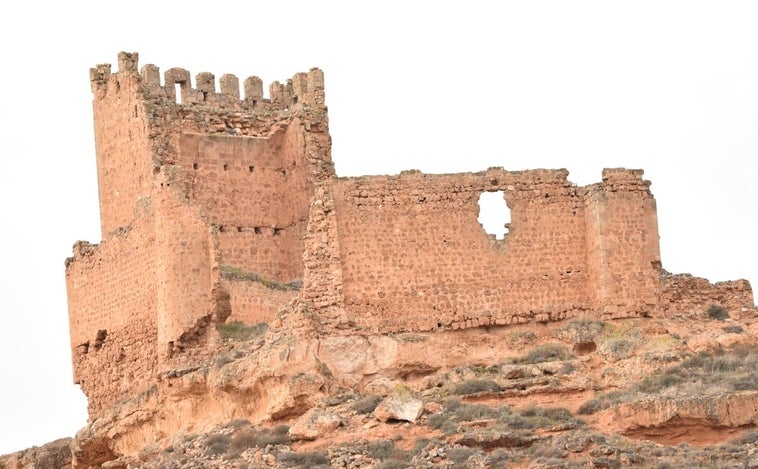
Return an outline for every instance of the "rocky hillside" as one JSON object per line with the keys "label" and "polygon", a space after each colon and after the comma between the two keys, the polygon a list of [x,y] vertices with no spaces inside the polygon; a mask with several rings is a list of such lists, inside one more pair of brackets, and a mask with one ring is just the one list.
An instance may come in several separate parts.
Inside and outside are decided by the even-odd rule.
{"label": "rocky hillside", "polygon": [[163,375],[158,385],[118,404],[93,421],[75,437],[1,458],[3,468],[208,468],[318,467],[351,468],[463,467],[467,468],[552,467],[758,467],[758,323],[755,309],[730,313],[718,306],[673,317],[608,320],[576,318],[562,322],[397,335],[321,336],[316,318],[304,307],[295,305],[282,312],[274,325],[221,324],[204,332],[214,345],[201,366],[177,367]]}

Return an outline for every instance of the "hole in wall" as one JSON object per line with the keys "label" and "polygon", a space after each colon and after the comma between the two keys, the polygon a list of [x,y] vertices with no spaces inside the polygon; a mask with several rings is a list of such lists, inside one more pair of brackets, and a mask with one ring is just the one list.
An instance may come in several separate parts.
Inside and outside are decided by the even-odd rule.
{"label": "hole in wall", "polygon": [[254,171],[254,166],[249,166],[248,168],[251,173]]}
{"label": "hole in wall", "polygon": [[261,228],[259,227],[254,227],[254,233],[257,234],[261,234]]}
{"label": "hole in wall", "polygon": [[174,84],[175,98],[175,102],[179,104],[183,103],[182,102],[182,96],[181,85],[180,83],[176,83]]}
{"label": "hole in wall", "polygon": [[480,208],[479,215],[477,219],[482,226],[485,232],[489,235],[494,235],[496,239],[500,240],[504,239],[505,234],[509,231],[507,226],[510,222],[510,211],[506,204],[503,191],[495,191],[493,192],[485,192],[480,195],[478,204]]}
{"label": "hole in wall", "polygon": [[223,170],[226,171],[228,170],[228,164],[224,164],[223,166]]}
{"label": "hole in wall", "polygon": [[274,228],[274,236],[280,236],[282,232],[282,228]]}
{"label": "hole in wall", "polygon": [[193,163],[193,169],[196,170],[198,169],[198,163]]}

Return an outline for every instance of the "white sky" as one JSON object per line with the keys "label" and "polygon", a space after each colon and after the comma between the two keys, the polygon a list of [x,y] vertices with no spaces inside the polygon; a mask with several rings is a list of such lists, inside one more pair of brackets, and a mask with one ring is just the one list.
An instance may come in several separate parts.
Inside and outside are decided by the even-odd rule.
{"label": "white sky", "polygon": [[510,170],[565,167],[576,184],[598,182],[602,167],[644,168],[657,200],[663,265],[671,272],[690,272],[714,281],[741,278],[758,282],[758,254],[755,246],[758,152],[758,3],[747,1],[663,1],[397,2],[169,2],[43,2],[30,0],[5,4],[0,19],[0,80],[1,204],[3,216],[0,237],[0,354],[6,362],[0,387],[0,454],[74,434],[86,422],[85,398],[72,384],[63,262],[76,240],[100,241],[89,68],[97,63],[116,63],[119,50],[140,52],[140,66],[152,62],[163,70],[178,66],[197,72],[261,76],[266,84],[318,66],[325,71],[334,160],[339,175],[382,174],[413,168],[428,172],[478,171],[497,165]]}

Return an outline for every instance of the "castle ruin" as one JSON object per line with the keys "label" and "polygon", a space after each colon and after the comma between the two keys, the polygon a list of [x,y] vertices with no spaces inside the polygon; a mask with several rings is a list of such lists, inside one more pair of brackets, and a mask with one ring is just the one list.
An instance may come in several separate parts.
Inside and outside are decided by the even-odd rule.
{"label": "castle ruin", "polygon": [[[270,322],[291,301],[302,301],[321,321],[324,333],[433,331],[553,321],[584,315],[605,318],[660,316],[715,303],[732,310],[753,305],[752,291],[746,280],[712,285],[687,275],[671,275],[661,269],[656,204],[641,170],[605,169],[600,182],[582,188],[570,182],[566,169],[517,171],[492,168],[482,172],[438,175],[409,171],[393,176],[336,177],[332,163],[323,73],[319,68],[295,75],[285,83],[273,82],[265,99],[262,81],[254,76],[241,81],[234,75],[221,75],[217,91],[214,75],[173,68],[160,75],[158,67],[148,64],[138,70],[138,54],[121,52],[115,74],[107,64],[91,69],[102,238],[101,244],[78,242],[66,268],[74,378],[88,397],[90,418],[124,397],[150,387],[170,361],[190,354],[193,344],[215,324],[233,321],[248,323]],[[481,193],[502,191],[512,218],[503,240],[487,234],[477,220]]]}

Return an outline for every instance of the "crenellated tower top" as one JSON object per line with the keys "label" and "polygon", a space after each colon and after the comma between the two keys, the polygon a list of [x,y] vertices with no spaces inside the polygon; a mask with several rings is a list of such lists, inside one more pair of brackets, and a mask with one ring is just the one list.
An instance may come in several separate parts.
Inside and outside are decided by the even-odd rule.
{"label": "crenellated tower top", "polygon": [[[306,73],[298,73],[284,83],[275,80],[269,87],[269,99],[263,97],[263,81],[258,76],[250,76],[243,81],[241,94],[239,77],[232,74],[224,74],[219,79],[219,89],[217,93],[215,75],[210,72],[201,72],[196,75],[193,88],[190,71],[183,68],[170,68],[163,73],[163,84],[161,84],[160,68],[150,63],[138,69],[139,54],[135,52],[120,52],[118,56],[118,74],[127,74],[139,76],[146,89],[147,95],[151,97],[162,97],[180,104],[203,104],[252,110],[263,109],[292,111],[311,106],[323,107],[325,103],[323,70],[312,68]],[[90,69],[90,79],[93,92],[96,96],[107,91],[112,74],[111,64],[100,64]]]}

